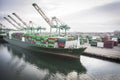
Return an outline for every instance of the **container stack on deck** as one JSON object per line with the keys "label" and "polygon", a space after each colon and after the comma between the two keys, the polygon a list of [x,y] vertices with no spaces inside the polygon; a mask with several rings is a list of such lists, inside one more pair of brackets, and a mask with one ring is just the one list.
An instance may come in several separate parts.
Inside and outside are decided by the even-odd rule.
{"label": "container stack on deck", "polygon": [[42,44],[41,46],[45,47],[49,46],[47,44],[48,40],[48,36],[43,36],[43,40],[42,41],[41,40]]}
{"label": "container stack on deck", "polygon": [[[12,36],[13,39],[19,40],[27,42],[31,44],[33,44],[45,47],[55,47],[55,46],[60,48],[64,48],[65,46],[66,41],[76,40],[77,38],[76,36],[63,38],[64,37],[57,37],[56,35],[52,35],[52,37],[49,36],[51,35],[46,35],[40,34],[42,35],[38,34],[29,34],[17,33],[13,33]],[[85,45],[83,44],[89,42],[90,45],[95,47],[108,48],[114,48],[114,46],[118,46],[118,45],[120,42],[120,38],[118,38],[114,36],[110,37],[112,36],[107,37],[109,36],[101,36],[103,37],[99,36],[88,36],[86,37],[81,35],[80,38],[80,44]]]}
{"label": "container stack on deck", "polygon": [[37,45],[41,45],[43,43],[40,43],[41,39],[41,36],[36,36],[34,41],[35,41],[36,46]]}
{"label": "container stack on deck", "polygon": [[50,37],[52,38],[48,38],[48,47],[54,47],[55,42],[57,42],[58,38],[54,38]]}
{"label": "container stack on deck", "polygon": [[22,37],[23,33],[13,33],[12,36],[12,38],[18,40],[22,40]]}
{"label": "container stack on deck", "polygon": [[58,45],[60,48],[64,48],[65,46],[66,39],[64,38],[59,38],[58,41]]}

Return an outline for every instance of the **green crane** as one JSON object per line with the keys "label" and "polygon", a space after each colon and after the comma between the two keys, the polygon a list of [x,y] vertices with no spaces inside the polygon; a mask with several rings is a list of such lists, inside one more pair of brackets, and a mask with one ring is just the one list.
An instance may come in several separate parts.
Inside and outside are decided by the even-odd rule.
{"label": "green crane", "polygon": [[[66,34],[66,30],[70,29],[70,27],[69,27],[65,24],[62,23],[58,18],[54,17],[52,17],[51,21],[45,14],[39,6],[35,3],[32,4],[34,7],[38,12],[44,19],[48,24],[50,27],[50,35],[52,31],[52,28],[56,28],[56,32],[57,32],[59,36],[60,34],[60,29],[64,29],[65,30],[65,34]],[[54,21],[55,23],[56,24],[53,23]]]}
{"label": "green crane", "polygon": [[[68,25],[60,21],[57,17],[52,17],[52,20],[54,22],[55,21],[55,25],[57,29],[56,32],[58,32],[58,35],[60,35],[60,30],[65,30],[65,36],[67,34],[67,30],[69,30],[70,28]],[[59,30],[57,31],[57,30]]]}

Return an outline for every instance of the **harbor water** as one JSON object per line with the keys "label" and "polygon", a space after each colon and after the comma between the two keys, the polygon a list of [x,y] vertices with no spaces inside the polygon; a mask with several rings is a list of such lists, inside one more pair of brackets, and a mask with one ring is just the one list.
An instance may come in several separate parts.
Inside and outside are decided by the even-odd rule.
{"label": "harbor water", "polygon": [[88,57],[84,56],[80,56],[80,59],[78,60],[71,59],[69,58],[61,57],[54,55],[39,53],[29,51],[15,46],[11,45],[7,43],[3,43],[5,44],[0,44],[0,80],[120,80],[120,64],[103,60]]}

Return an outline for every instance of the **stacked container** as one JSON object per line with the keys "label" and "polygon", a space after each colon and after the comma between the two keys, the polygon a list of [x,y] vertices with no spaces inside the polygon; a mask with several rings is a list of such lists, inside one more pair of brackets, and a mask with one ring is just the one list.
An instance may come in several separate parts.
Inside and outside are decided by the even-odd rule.
{"label": "stacked container", "polygon": [[41,43],[42,42],[41,46],[46,47],[48,46],[47,42],[48,40],[48,36],[45,35],[43,36],[42,37]]}
{"label": "stacked container", "polygon": [[58,44],[59,48],[64,48],[65,46],[66,39],[64,38],[59,38],[58,40]]}
{"label": "stacked container", "polygon": [[23,33],[13,33],[12,36],[12,38],[18,40],[22,40],[22,37]]}
{"label": "stacked container", "polygon": [[51,38],[53,37],[49,38],[48,39],[48,47],[54,47],[55,42],[57,42],[58,38],[53,38],[55,37]]}
{"label": "stacked container", "polygon": [[29,35],[28,39],[28,43],[33,44],[35,44],[34,39],[34,35]]}
{"label": "stacked container", "polygon": [[27,34],[23,34],[23,35],[25,38],[25,42],[28,42],[29,35]]}
{"label": "stacked container", "polygon": [[68,37],[67,40],[70,41],[74,39],[72,37]]}
{"label": "stacked container", "polygon": [[108,37],[103,37],[102,40],[102,42],[108,41]]}
{"label": "stacked container", "polygon": [[104,43],[104,47],[107,48],[113,48],[114,46],[114,41],[105,41]]}
{"label": "stacked container", "polygon": [[97,47],[99,47],[103,48],[104,46],[104,42],[97,42]]}
{"label": "stacked container", "polygon": [[93,46],[97,47],[97,41],[94,41],[90,43],[92,47]]}
{"label": "stacked container", "polygon": [[112,41],[114,41],[114,46],[118,46],[118,38],[114,38],[113,36]]}
{"label": "stacked container", "polygon": [[118,38],[118,44],[120,44],[120,38]]}
{"label": "stacked container", "polygon": [[93,39],[89,39],[89,42],[91,46],[93,46],[97,47],[97,41]]}
{"label": "stacked container", "polygon": [[41,37],[40,36],[36,36],[34,41],[35,41],[36,46],[37,45],[38,45],[42,44],[40,43],[41,41]]}

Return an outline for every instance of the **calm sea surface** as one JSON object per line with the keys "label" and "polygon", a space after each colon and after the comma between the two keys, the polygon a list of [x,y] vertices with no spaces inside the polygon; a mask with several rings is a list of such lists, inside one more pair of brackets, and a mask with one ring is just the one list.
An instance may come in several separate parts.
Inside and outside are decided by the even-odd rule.
{"label": "calm sea surface", "polygon": [[0,44],[0,80],[120,80],[120,64],[115,63],[102,60],[88,57],[82,56],[81,56],[79,60],[75,60],[63,57],[59,57],[54,55],[48,55],[41,53],[37,53],[22,49],[18,47],[7,44]]}

